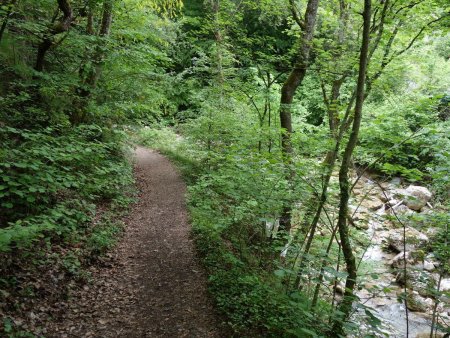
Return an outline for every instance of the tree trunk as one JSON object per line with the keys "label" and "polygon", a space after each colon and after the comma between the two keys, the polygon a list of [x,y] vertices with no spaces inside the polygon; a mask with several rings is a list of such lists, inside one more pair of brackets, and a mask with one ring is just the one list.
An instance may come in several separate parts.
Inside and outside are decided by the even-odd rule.
{"label": "tree trunk", "polygon": [[74,19],[73,12],[69,0],[57,0],[59,8],[63,14],[62,19],[48,32],[39,45],[36,59],[35,70],[40,72],[43,71],[45,56],[47,52],[54,44],[53,37],[58,34],[68,31]]}
{"label": "tree trunk", "polygon": [[[101,26],[99,32],[99,36],[103,38],[109,35],[112,22],[113,6],[113,0],[105,0],[103,6],[103,10]],[[100,77],[103,64],[104,53],[101,48],[97,47],[97,49],[93,58],[94,70],[91,74],[91,76],[87,79],[87,83],[94,89]]]}
{"label": "tree trunk", "polygon": [[[87,113],[86,109],[90,97],[97,84],[97,83],[100,78],[103,65],[104,52],[100,45],[98,45],[93,54],[92,61],[93,66],[86,75],[86,73],[83,66],[80,70],[80,74],[82,85],[77,90],[79,98],[78,101],[78,105],[72,113],[70,120],[73,125],[77,125],[85,121]],[[103,3],[103,8],[101,24],[97,35],[102,38],[106,37],[109,35],[112,22],[113,8],[113,0],[105,0]],[[86,29],[88,34],[94,34],[93,19],[93,13],[91,7],[89,10]],[[101,40],[99,44],[103,43]]]}
{"label": "tree trunk", "polygon": [[321,267],[318,280],[314,291],[313,298],[311,304],[311,308],[314,310],[317,304],[319,298],[319,294],[325,271],[325,267],[327,262],[327,259],[331,249],[333,241],[335,240],[337,230],[337,226],[336,225],[333,229],[330,240],[327,247],[326,252],[326,256],[322,259],[321,266]]}
{"label": "tree trunk", "polygon": [[[295,284],[296,288],[301,288],[300,284],[303,271],[305,264],[305,258],[308,254],[310,250],[321,214],[327,200],[327,193],[332,173],[337,157],[339,143],[337,143],[335,150],[329,152],[330,156],[327,156],[326,161],[330,161],[324,164],[327,166],[322,189],[313,219],[310,225],[306,231],[307,238],[303,252],[300,259],[299,267]],[[309,210],[312,214],[313,209],[308,208],[307,213]]]}
{"label": "tree trunk", "polygon": [[[319,0],[309,0],[306,8],[304,25],[300,25],[303,29],[300,42],[301,44],[296,64],[281,89],[280,114],[280,123],[282,130],[281,140],[282,152],[285,163],[290,167],[292,160],[292,152],[291,135],[293,131],[292,126],[292,104],[295,92],[302,82],[306,74],[309,63],[309,58],[317,15]],[[291,211],[292,207],[289,205],[284,208],[283,213],[280,219],[280,229],[290,232],[291,222]],[[292,169],[288,169],[288,180],[292,182],[293,176]]]}
{"label": "tree trunk", "polygon": [[5,17],[0,28],[0,44],[7,26],[10,16],[11,16],[13,7],[15,3],[15,1],[11,1],[7,6],[8,6],[8,9]]}
{"label": "tree trunk", "polygon": [[355,258],[352,248],[347,221],[348,207],[348,203],[350,195],[348,173],[352,155],[357,143],[362,115],[362,111],[365,93],[365,84],[370,38],[371,4],[371,0],[365,0],[364,4],[363,21],[363,34],[359,65],[359,72],[356,93],[355,109],[351,134],[343,156],[342,163],[339,173],[340,197],[338,221],[338,229],[342,246],[342,250],[348,275],[346,280],[344,296],[339,308],[340,315],[335,319],[331,333],[335,337],[343,334],[343,322],[347,320],[351,310],[353,301],[355,298],[353,291],[356,284],[357,270]]}

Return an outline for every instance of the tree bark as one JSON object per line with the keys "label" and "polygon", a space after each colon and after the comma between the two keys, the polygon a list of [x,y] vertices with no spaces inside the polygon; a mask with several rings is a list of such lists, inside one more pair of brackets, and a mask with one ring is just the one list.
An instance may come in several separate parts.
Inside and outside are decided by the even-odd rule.
{"label": "tree bark", "polygon": [[314,311],[317,304],[319,298],[319,294],[324,275],[325,269],[327,263],[327,259],[331,250],[333,241],[335,240],[337,230],[337,226],[336,225],[333,229],[330,240],[327,247],[326,252],[326,256],[322,259],[320,272],[319,275],[318,280],[316,284],[311,304],[311,307]]}
{"label": "tree bark", "polygon": [[331,333],[334,338],[343,334],[343,322],[347,320],[351,310],[353,301],[355,298],[353,290],[356,284],[357,272],[357,267],[350,239],[347,221],[348,207],[348,203],[350,195],[348,174],[352,155],[357,143],[362,116],[362,112],[365,95],[365,84],[368,58],[370,39],[371,0],[365,0],[364,5],[363,18],[364,22],[363,27],[363,36],[359,62],[359,72],[357,84],[355,108],[351,134],[345,149],[339,174],[340,196],[338,223],[338,229],[342,246],[342,250],[348,275],[346,280],[344,296],[339,308],[340,315],[335,319]]}
{"label": "tree bark", "polygon": [[[80,71],[80,75],[82,78],[83,85],[78,88],[78,92],[79,100],[78,109],[74,110],[70,118],[71,123],[75,125],[84,122],[86,118],[86,107],[93,90],[97,85],[98,80],[100,79],[103,65],[104,52],[100,45],[103,41],[100,41],[92,56],[92,67],[83,79],[85,71],[84,73],[83,67]],[[109,36],[112,23],[113,11],[113,0],[105,0],[103,3],[103,7],[101,24],[97,35],[101,38]],[[87,31],[89,35],[94,32],[93,23],[93,14],[91,8],[88,14]]]}
{"label": "tree bark", "polygon": [[[103,10],[101,26],[99,32],[99,36],[103,38],[109,35],[112,22],[113,8],[113,0],[105,0],[103,6]],[[90,86],[94,89],[101,75],[102,68],[103,64],[104,52],[98,47],[93,58],[94,70],[91,75],[87,82]]]}
{"label": "tree bark", "polygon": [[12,13],[13,6],[15,5],[15,1],[13,1],[8,4],[8,6],[9,6],[5,17],[0,28],[0,44],[3,37],[3,35],[5,31],[10,17]]}
{"label": "tree bark", "polygon": [[112,22],[113,2],[112,0],[106,0],[104,1],[103,12],[102,21],[99,33],[99,36],[104,37],[109,35]]}
{"label": "tree bark", "polygon": [[45,56],[47,52],[54,44],[53,37],[58,34],[68,31],[74,19],[73,12],[69,0],[57,0],[59,8],[63,14],[62,19],[48,32],[39,45],[36,59],[35,70],[40,72],[43,71]]}
{"label": "tree bark", "polygon": [[[298,55],[296,64],[281,89],[280,114],[280,125],[282,129],[281,142],[283,158],[288,167],[292,161],[292,150],[291,135],[293,131],[292,124],[292,104],[295,92],[302,82],[306,74],[309,63],[310,53],[317,15],[319,0],[309,0],[307,6],[305,13],[305,20],[303,24],[298,23],[302,29],[301,38],[301,44]],[[286,231],[290,231],[291,223],[291,211],[292,207],[289,205],[284,208],[283,213],[280,219],[280,228]],[[292,182],[293,176],[292,169],[288,169],[288,180]],[[299,16],[294,14],[294,18]],[[292,10],[296,13],[295,9]]]}

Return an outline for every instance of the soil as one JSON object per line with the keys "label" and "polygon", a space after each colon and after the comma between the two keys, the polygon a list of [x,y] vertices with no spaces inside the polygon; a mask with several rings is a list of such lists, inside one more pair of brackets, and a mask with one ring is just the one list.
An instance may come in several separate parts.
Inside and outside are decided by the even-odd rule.
{"label": "soil", "polygon": [[91,268],[92,282],[76,292],[68,303],[68,308],[60,320],[53,323],[48,332],[47,337],[224,337],[228,336],[220,318],[217,314],[207,292],[207,277],[198,261],[190,234],[185,198],[186,187],[177,171],[165,157],[153,151],[138,146],[135,152],[135,172],[139,193],[139,198],[126,221],[127,225],[122,239],[109,255],[109,258],[104,265]]}

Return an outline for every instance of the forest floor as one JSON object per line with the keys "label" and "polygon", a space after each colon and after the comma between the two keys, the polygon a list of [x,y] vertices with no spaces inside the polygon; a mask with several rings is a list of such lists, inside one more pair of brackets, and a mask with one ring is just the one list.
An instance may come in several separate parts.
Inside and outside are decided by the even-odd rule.
{"label": "forest floor", "polygon": [[224,328],[207,293],[207,282],[206,275],[198,261],[190,234],[185,198],[186,187],[178,172],[166,158],[153,151],[138,146],[135,152],[135,174],[139,191],[139,199],[126,220],[127,225],[123,237],[116,247],[108,254],[108,258],[102,266],[91,267],[92,282],[72,296],[68,310],[60,321],[54,322],[48,332],[51,337],[226,337]]}

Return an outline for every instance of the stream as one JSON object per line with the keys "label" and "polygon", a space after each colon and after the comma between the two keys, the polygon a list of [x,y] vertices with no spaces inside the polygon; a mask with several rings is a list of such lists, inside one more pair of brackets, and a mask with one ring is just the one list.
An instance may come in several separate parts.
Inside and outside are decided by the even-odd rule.
{"label": "stream", "polygon": [[[403,286],[399,285],[396,274],[399,270],[392,267],[394,262],[399,255],[386,249],[386,244],[393,231],[402,231],[402,229],[393,229],[389,221],[386,221],[386,215],[389,211],[389,203],[385,203],[374,211],[370,211],[370,207],[375,208],[380,201],[379,197],[382,191],[375,186],[371,180],[366,178],[364,184],[360,183],[358,198],[364,200],[354,208],[355,214],[360,207],[366,219],[366,233],[371,243],[363,254],[362,261],[364,265],[371,267],[371,275],[376,277],[363,282],[364,287],[357,291],[357,296],[361,299],[361,303],[370,308],[372,313],[381,320],[381,331],[385,334],[379,333],[380,338],[385,336],[397,338],[404,338],[429,337],[431,328],[432,308],[434,304],[434,299],[420,296],[413,288],[414,296],[424,308],[419,311],[412,311],[409,304],[408,318],[407,322],[404,302],[399,302],[398,297],[404,291]],[[442,300],[448,304],[442,303],[437,311],[441,317],[441,322],[448,321],[450,307],[447,299]],[[414,269],[421,270],[420,274],[427,274],[428,278],[436,278],[434,271],[425,271],[425,261],[422,265],[418,262],[414,264]],[[449,289],[450,283],[450,278],[444,278],[441,282],[441,289]],[[413,235],[421,240],[427,236],[417,232]],[[416,249],[412,247],[408,249],[412,252]],[[368,196],[368,203],[363,202]],[[398,206],[401,202],[396,201]],[[443,335],[436,335],[442,338]]]}

